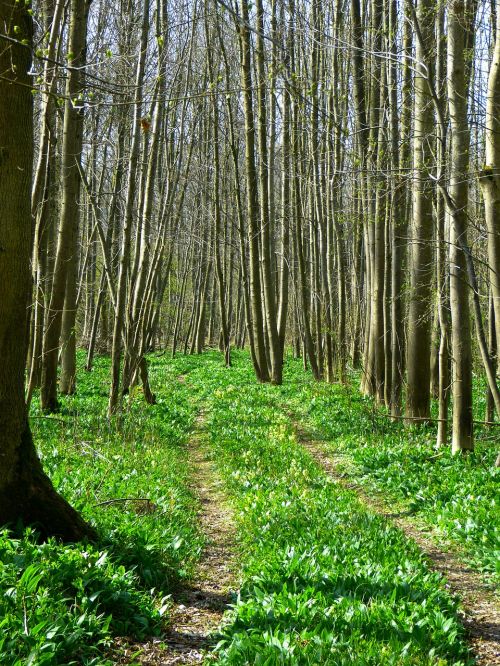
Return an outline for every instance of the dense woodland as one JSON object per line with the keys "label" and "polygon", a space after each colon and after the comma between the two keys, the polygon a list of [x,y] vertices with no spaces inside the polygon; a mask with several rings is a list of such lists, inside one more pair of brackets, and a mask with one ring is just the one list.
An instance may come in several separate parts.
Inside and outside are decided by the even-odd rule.
{"label": "dense woodland", "polygon": [[[215,380],[204,378],[217,394],[219,383],[235,382],[247,352],[262,396],[287,395],[291,405],[296,398],[286,381],[313,402],[321,399],[334,422],[337,408],[323,391],[358,391],[391,432],[406,432],[416,448],[421,435],[442,455],[468,453],[459,464],[474,466],[476,430],[490,452],[498,453],[500,398],[500,4],[493,0],[195,0],[0,0],[0,467],[0,524],[35,524],[41,535],[73,540],[101,538],[102,527],[71,492],[46,477],[36,446],[47,435],[42,424],[63,422],[70,405],[78,405],[94,375],[107,396],[96,409],[103,424],[121,434],[138,396],[153,420],[166,393],[163,379],[150,368],[164,356],[168,374],[184,362],[190,373],[206,350]],[[235,656],[228,646],[225,664],[262,663]],[[297,377],[299,366],[317,388],[303,389]],[[263,663],[359,663],[327,660],[317,655],[309,661]],[[239,468],[218,449],[228,476]],[[194,370],[193,396],[202,391],[198,370]],[[241,375],[250,402],[254,399],[248,376]],[[188,436],[192,413],[178,440]],[[430,660],[375,663],[444,663]]]}
{"label": "dense woodland", "polygon": [[500,319],[499,142],[499,57],[495,3],[377,2],[229,5],[217,1],[182,4],[125,2],[113,4],[81,2],[46,2],[37,8],[34,39],[35,161],[32,201],[35,235],[32,265],[34,286],[30,319],[28,399],[39,386],[45,411],[56,410],[59,395],[74,392],[76,343],[88,348],[87,369],[91,370],[95,351],[112,353],[109,413],[114,413],[131,384],[142,381],[147,399],[153,401],[144,353],[155,348],[199,353],[207,346],[219,345],[229,366],[231,346],[249,346],[258,380],[281,384],[284,348],[291,344],[319,380],[344,381],[348,366],[363,368],[362,389],[398,417],[429,418],[431,396],[439,399],[439,444],[447,441],[448,401],[452,401],[451,445],[457,450],[473,448],[472,373],[486,374],[491,396],[482,420],[491,421],[500,404],[495,374]]}

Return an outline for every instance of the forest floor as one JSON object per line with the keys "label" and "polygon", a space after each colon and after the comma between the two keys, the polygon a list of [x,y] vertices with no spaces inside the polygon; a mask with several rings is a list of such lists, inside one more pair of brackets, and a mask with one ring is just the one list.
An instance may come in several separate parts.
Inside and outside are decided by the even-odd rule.
{"label": "forest floor", "polygon": [[154,664],[192,664],[202,661],[210,644],[210,639],[221,624],[223,615],[231,603],[235,585],[236,557],[234,520],[227,498],[221,488],[222,483],[215,471],[206,450],[206,445],[203,441],[203,430],[205,426],[204,414],[200,413],[196,422],[196,430],[188,442],[189,458],[192,468],[192,486],[201,506],[199,517],[200,524],[205,536],[205,546],[190,584],[179,591],[175,596],[175,605],[170,617],[171,623],[167,630],[165,640],[172,654],[168,656],[164,653],[155,661],[144,662]]}
{"label": "forest floor", "polygon": [[444,577],[445,587],[460,598],[460,616],[469,636],[469,644],[478,666],[500,666],[500,607],[499,598],[481,575],[465,563],[462,551],[451,545],[443,549],[428,531],[430,527],[406,510],[394,511],[394,505],[381,492],[369,493],[357,479],[355,473],[346,471],[345,455],[337,456],[332,452],[325,449],[324,442],[314,440],[300,424],[296,424],[297,438],[313,457],[325,470],[331,479],[354,491],[366,507],[388,520],[415,542],[428,559],[430,567]]}
{"label": "forest floor", "polygon": [[497,586],[499,578],[498,470],[493,467],[498,442],[489,430],[478,431],[476,454],[462,459],[434,449],[432,427],[408,429],[385,418],[352,386],[317,384],[290,358],[282,387],[257,385],[247,353],[234,352],[232,369],[223,368],[220,353],[210,352],[200,356],[150,357],[151,382],[158,397],[157,406],[145,406],[139,391],[130,393],[121,418],[110,422],[105,417],[109,360],[98,358],[93,373],[79,373],[77,395],[66,398],[58,420],[43,418],[34,400],[31,423],[46,467],[58,487],[99,530],[99,543],[63,546],[54,541],[40,546],[29,532],[21,540],[0,534],[0,662],[6,666],[72,664],[89,666],[218,663],[223,664],[405,666],[500,665]]}
{"label": "forest floor", "polygon": [[[119,663],[130,664],[131,658],[143,666],[170,666],[174,664],[198,664],[202,662],[210,646],[210,639],[221,624],[223,615],[231,602],[235,584],[236,559],[234,526],[232,512],[225,495],[221,488],[222,484],[208,456],[206,445],[204,412],[200,412],[195,420],[194,429],[187,443],[188,459],[190,470],[190,486],[199,504],[198,520],[205,539],[205,544],[192,576],[188,583],[175,590],[172,596],[173,604],[169,616],[169,623],[163,636],[150,641],[128,645],[122,652]],[[185,377],[181,375],[178,380],[183,384]]]}

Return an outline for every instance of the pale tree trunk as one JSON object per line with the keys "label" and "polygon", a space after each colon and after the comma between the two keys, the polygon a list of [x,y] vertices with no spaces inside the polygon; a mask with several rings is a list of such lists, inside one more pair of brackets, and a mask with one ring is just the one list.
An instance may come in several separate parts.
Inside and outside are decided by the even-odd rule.
{"label": "pale tree trunk", "polygon": [[112,180],[113,192],[109,208],[108,223],[108,227],[102,248],[103,262],[102,272],[98,295],[87,354],[87,358],[85,368],[89,373],[92,369],[93,361],[99,323],[101,319],[101,312],[103,312],[102,323],[101,329],[105,329],[106,289],[106,279],[107,281],[109,290],[112,295],[116,292],[112,280],[112,269],[110,255],[113,233],[117,227],[118,209],[118,194],[121,190],[123,174],[123,158],[125,131],[124,130],[124,114],[120,112],[120,118],[118,127],[117,156],[114,175]]}
{"label": "pale tree trunk", "polygon": [[[500,390],[496,382],[494,365],[489,354],[482,314],[477,276],[471,251],[463,235],[459,234],[455,236],[455,242],[465,257],[468,283],[471,289],[474,311],[476,334],[479,348],[489,387],[491,391],[497,412],[500,413]],[[428,78],[428,88],[434,102],[442,135],[445,134],[446,122],[432,80]],[[442,178],[438,177],[437,182],[440,190],[446,202],[447,209],[451,215],[460,212]],[[413,11],[416,34],[421,52],[425,53],[425,44],[417,17]],[[472,42],[470,36],[472,31],[468,28],[467,35]]]}
{"label": "pale tree trunk", "polygon": [[31,92],[32,82],[28,73],[31,66],[30,50],[21,44],[21,40],[32,43],[32,22],[26,5],[9,0],[0,4],[0,31],[19,43],[1,45],[0,54],[0,191],[0,352],[2,360],[0,367],[0,525],[15,525],[20,521],[25,524],[35,524],[43,537],[54,535],[70,541],[95,535],[78,514],[55,490],[43,470],[32,441],[24,395],[27,337],[27,316],[30,293],[30,257],[32,248],[31,195],[33,152],[33,100]]}
{"label": "pale tree trunk", "polygon": [[144,0],[139,51],[137,58],[133,122],[127,181],[127,188],[120,254],[114,325],[111,360],[111,385],[108,406],[109,415],[115,413],[121,404],[120,383],[122,336],[124,328],[128,273],[130,268],[130,250],[137,176],[137,164],[139,156],[140,144],[141,110],[143,81],[146,57],[149,23],[149,0]]}
{"label": "pale tree trunk", "polygon": [[59,227],[57,249],[51,295],[43,346],[41,404],[43,411],[53,411],[58,408],[57,391],[57,369],[59,349],[64,311],[64,331],[67,336],[63,343],[63,368],[61,376],[61,390],[65,393],[73,392],[76,372],[75,354],[74,325],[76,314],[76,279],[78,243],[80,175],[78,167],[82,150],[83,132],[83,103],[80,99],[84,78],[82,67],[86,59],[86,44],[87,22],[89,4],[88,0],[71,0],[71,18],[68,51],[72,54],[71,67],[67,73],[62,152],[62,196],[61,217]]}
{"label": "pale tree trunk", "polygon": [[391,323],[392,301],[392,261],[391,248],[393,233],[393,228],[391,210],[391,183],[387,182],[386,205],[384,244],[384,290],[383,295],[384,317],[384,402],[386,407],[390,408],[391,404],[392,386],[391,387],[392,375],[392,327]]}
{"label": "pale tree trunk", "polygon": [[269,155],[267,134],[268,128],[267,118],[265,57],[263,36],[264,32],[264,12],[262,0],[256,0],[256,65],[258,136],[259,159],[260,213],[262,289],[264,297],[264,308],[266,319],[266,329],[269,342],[268,347],[268,354],[270,361],[271,380],[275,384],[281,384],[283,359],[280,357],[279,348],[274,274],[272,266],[274,262],[274,246],[271,229],[275,225],[270,216],[270,201],[273,195],[269,191],[269,182],[268,178],[269,166]]}
{"label": "pale tree trunk", "polygon": [[369,212],[368,229],[369,250],[371,265],[371,286],[370,295],[371,303],[369,324],[370,328],[370,340],[367,361],[368,391],[375,396],[378,403],[382,404],[384,400],[384,374],[385,370],[384,355],[384,326],[383,313],[384,263],[385,183],[381,180],[382,165],[386,152],[382,144],[384,137],[383,125],[380,121],[386,98],[385,69],[378,54],[382,51],[382,0],[371,0],[372,62],[370,72],[370,107],[369,118],[370,130],[367,166],[368,166],[368,208]]}
{"label": "pale tree trunk", "polygon": [[43,81],[44,91],[40,111],[41,126],[38,153],[32,188],[32,213],[35,223],[35,233],[33,255],[34,298],[30,344],[29,382],[27,392],[27,404],[30,405],[34,389],[40,385],[41,375],[42,350],[46,309],[49,301],[47,294],[50,290],[50,280],[49,273],[50,263],[48,259],[49,243],[54,233],[56,189],[55,169],[56,159],[56,128],[57,122],[55,101],[53,97],[57,79],[54,61],[63,21],[62,16],[65,2],[61,0],[46,0],[43,6],[45,28],[49,33],[47,45],[47,59],[44,65]]}
{"label": "pale tree trunk", "polygon": [[[278,310],[277,318],[279,353],[283,362],[289,301],[290,249],[290,228],[292,217],[291,190],[291,93],[286,83],[283,92],[282,105],[283,111],[281,152],[282,156],[281,207],[281,253],[279,265]],[[287,50],[285,57],[285,68],[289,67],[291,59],[293,62],[293,17],[290,17],[286,44]],[[281,30],[285,30],[284,16],[281,20]]]}
{"label": "pale tree trunk", "polygon": [[361,386],[363,392],[369,392],[372,380],[370,362],[371,358],[370,347],[370,320],[372,280],[371,275],[371,262],[368,238],[367,207],[366,169],[369,133],[366,110],[367,106],[365,86],[363,25],[361,19],[360,0],[350,0],[352,46],[351,56],[353,83],[353,95],[357,135],[355,144],[359,158],[359,166],[360,176],[358,182],[359,209],[361,222],[362,248],[364,260],[364,281],[366,297],[366,305],[365,312],[360,314],[364,323],[362,328],[364,364]]}
{"label": "pale tree trunk", "polygon": [[[407,10],[409,0],[405,0],[405,13],[403,27],[403,50],[404,62],[403,67],[401,124],[400,129],[398,121],[397,79],[394,64],[389,69],[391,88],[390,94],[392,153],[394,168],[398,168],[393,184],[394,198],[391,275],[391,323],[392,327],[391,372],[391,388],[390,409],[391,415],[399,417],[402,411],[401,406],[405,369],[405,334],[404,325],[405,313],[403,289],[407,255],[407,237],[408,223],[407,216],[408,186],[405,171],[410,163],[411,94],[412,72],[410,64],[412,49],[412,32]],[[391,4],[390,24],[391,28],[391,45],[393,53],[397,48],[396,28],[397,16],[397,7],[394,0]]]}
{"label": "pale tree trunk", "polygon": [[[144,185],[144,196],[143,209],[141,215],[140,228],[137,232],[137,269],[131,281],[130,297],[131,301],[128,310],[128,322],[124,366],[129,369],[127,373],[124,368],[122,384],[124,392],[128,391],[130,382],[140,368],[141,378],[148,378],[147,362],[142,358],[141,343],[141,330],[144,322],[145,312],[144,304],[147,298],[147,282],[150,269],[152,251],[151,242],[151,220],[153,213],[153,205],[160,136],[162,127],[163,105],[158,98],[162,98],[165,94],[164,77],[159,66],[157,77],[157,86],[151,130],[151,140],[148,153],[149,157]],[[163,47],[159,46],[159,63],[162,62]],[[153,394],[145,390],[145,396]],[[156,9],[161,15],[161,6]],[[150,383],[146,381],[145,386]]]}
{"label": "pale tree trunk", "polygon": [[[347,350],[346,327],[347,314],[348,268],[346,264],[346,243],[344,231],[347,226],[342,215],[342,205],[343,187],[341,175],[344,149],[343,140],[347,118],[345,103],[342,103],[339,91],[345,91],[345,75],[342,76],[340,43],[343,31],[342,6],[338,3],[335,10],[334,21],[334,35],[339,44],[333,49],[331,72],[332,82],[328,97],[328,109],[329,113],[328,126],[329,139],[327,176],[329,185],[327,199],[328,210],[326,223],[327,243],[327,279],[331,303],[329,303],[331,325],[336,338],[335,345],[336,376],[342,383],[346,381]],[[355,256],[357,247],[356,238],[354,238],[353,247]],[[330,380],[336,379],[333,371]]]}
{"label": "pale tree trunk", "polygon": [[488,254],[489,272],[496,326],[496,345],[497,353],[500,353],[500,8],[497,7],[496,20],[495,45],[489,74],[487,95],[485,133],[486,145],[485,165],[480,175],[480,182],[485,205],[485,214],[488,236]]}
{"label": "pale tree trunk", "polygon": [[303,171],[301,167],[305,160],[301,147],[299,127],[300,126],[299,99],[294,95],[292,102],[291,160],[292,168],[292,199],[294,226],[294,243],[295,261],[297,266],[296,281],[296,287],[298,291],[297,310],[298,319],[302,318],[303,357],[304,369],[307,369],[307,360],[308,358],[314,378],[319,381],[321,376],[313,339],[311,328],[309,297],[309,286],[307,281],[306,264],[304,254],[303,231],[303,217],[301,191],[301,181],[303,177]]}
{"label": "pale tree trunk", "polygon": [[[495,372],[498,365],[497,355],[498,351],[496,345],[496,325],[493,301],[493,297],[491,291],[491,287],[490,285],[489,300],[489,315],[488,324],[489,352]],[[495,406],[492,391],[488,386],[486,397],[485,422],[493,422],[495,413]]]}
{"label": "pale tree trunk", "polygon": [[300,186],[297,175],[294,173],[294,204],[295,212],[294,216],[295,220],[295,252],[298,268],[298,283],[297,287],[300,293],[300,301],[303,324],[304,362],[308,357],[314,378],[319,381],[321,379],[321,375],[314,347],[310,321],[310,310],[308,300],[308,289],[303,248],[302,230],[302,226],[300,221],[302,217],[300,209]]}
{"label": "pale tree trunk", "polygon": [[425,59],[426,52],[432,52],[434,40],[434,0],[422,0],[417,6],[417,16],[423,42],[418,41],[416,49],[415,82],[415,122],[413,148],[413,216],[411,230],[410,276],[410,300],[408,324],[407,377],[408,387],[406,409],[406,415],[411,418],[424,418],[430,416],[430,364],[431,324],[430,320],[433,253],[432,251],[434,187],[431,178],[431,171],[434,160],[434,152],[432,148],[432,138],[435,128],[432,100],[427,79],[429,74]]}
{"label": "pale tree trunk", "polygon": [[221,253],[222,231],[220,190],[220,166],[219,143],[219,113],[216,75],[217,71],[214,67],[211,35],[206,16],[205,14],[205,32],[207,43],[207,63],[209,72],[210,84],[214,90],[211,97],[212,117],[213,161],[213,207],[215,271],[217,280],[219,312],[221,329],[221,339],[226,368],[231,366],[230,336],[227,306],[226,305],[225,274]]}
{"label": "pale tree trunk", "polygon": [[[345,222],[342,218],[342,185],[341,178],[343,147],[342,141],[343,131],[345,124],[345,108],[340,102],[339,96],[336,91],[343,88],[344,82],[340,74],[340,48],[336,47],[333,55],[332,72],[332,86],[329,96],[329,125],[328,129],[331,134],[331,153],[328,160],[328,178],[329,182],[327,232],[327,277],[331,302],[330,306],[333,311],[330,315],[331,324],[336,336],[335,344],[337,377],[343,384],[346,380],[347,350],[346,330],[347,308],[347,288],[346,245],[344,233]],[[341,6],[337,5],[335,17],[335,34],[338,40],[341,33]],[[356,253],[356,238],[353,244]],[[335,379],[333,372],[330,381]],[[335,312],[335,301],[338,306]]]}
{"label": "pale tree trunk", "polygon": [[[449,330],[450,326],[449,307],[449,267],[447,261],[449,233],[449,217],[446,211],[444,198],[442,192],[438,190],[436,200],[436,260],[437,294],[439,329],[438,372],[438,429],[436,442],[438,446],[446,445],[448,433],[448,413],[450,390],[450,377]],[[445,9],[443,5],[438,10],[436,18],[437,49],[436,68],[436,83],[439,93],[439,102],[443,112],[442,93],[442,88],[445,84],[446,68],[445,57],[446,51],[444,37],[444,25]],[[445,168],[446,150],[446,127],[438,122],[436,146],[437,166],[437,177],[440,178]]]}
{"label": "pale tree trunk", "polygon": [[285,89],[283,93],[283,121],[281,150],[282,154],[282,183],[281,206],[281,255],[279,265],[279,282],[278,297],[279,301],[278,314],[278,334],[280,355],[283,360],[284,352],[289,294],[290,233],[291,206],[290,151],[290,109],[291,103],[289,90]]}
{"label": "pale tree trunk", "polygon": [[[314,255],[312,277],[316,294],[315,303],[319,369],[321,376],[325,376],[324,367],[326,364],[326,376],[329,382],[333,380],[331,301],[327,272],[327,221],[325,213],[325,190],[322,177],[322,164],[323,150],[320,138],[320,125],[319,118],[321,106],[320,96],[322,59],[321,49],[322,21],[320,2],[313,0],[311,7],[311,27],[313,36],[311,50],[311,119],[310,142],[312,178],[311,217],[315,222],[314,226],[311,230],[314,239],[310,246],[314,248]],[[324,323],[324,341],[325,345],[324,354],[322,348],[323,340],[322,323]]]}
{"label": "pale tree trunk", "polygon": [[249,272],[250,286],[250,296],[256,361],[258,365],[255,369],[258,379],[263,382],[267,382],[270,378],[265,345],[264,331],[263,306],[261,295],[259,236],[260,231],[259,224],[258,181],[255,160],[255,132],[252,87],[252,70],[250,36],[248,28],[249,18],[248,5],[246,0],[241,0],[241,14],[244,24],[239,26],[240,47],[241,55],[241,79],[245,125],[245,155],[247,198],[247,212],[248,242],[250,254],[250,268]]}
{"label": "pale tree trunk", "polygon": [[466,16],[465,6],[462,0],[452,0],[449,6],[448,19],[448,41],[447,64],[448,102],[451,130],[451,149],[449,193],[455,207],[449,211],[450,221],[450,294],[451,316],[453,425],[452,430],[452,452],[456,452],[473,449],[472,378],[472,353],[469,305],[469,292],[466,259],[462,246],[467,244],[469,143],[470,139],[467,116],[467,85],[465,71],[465,50],[467,26],[470,17]]}
{"label": "pale tree trunk", "polygon": [[[237,224],[239,243],[240,267],[241,271],[243,294],[243,302],[245,317],[245,326],[241,332],[239,346],[243,346],[246,332],[248,334],[250,351],[253,365],[257,375],[260,371],[255,342],[252,315],[249,268],[247,263],[243,206],[240,177],[238,142],[236,136],[233,107],[230,95],[226,95],[227,121],[229,133],[229,141],[234,173],[234,195],[236,202]],[[216,22],[219,44],[224,63],[226,88],[230,89],[230,68],[227,53],[222,35],[220,31],[220,23]]]}

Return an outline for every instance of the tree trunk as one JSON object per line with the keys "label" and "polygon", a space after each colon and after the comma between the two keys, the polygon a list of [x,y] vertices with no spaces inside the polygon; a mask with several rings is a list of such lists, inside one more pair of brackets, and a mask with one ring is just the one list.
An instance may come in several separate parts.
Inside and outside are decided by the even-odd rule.
{"label": "tree trunk", "polygon": [[[80,183],[79,162],[82,150],[83,132],[83,106],[79,102],[83,81],[83,71],[81,67],[85,64],[87,23],[89,4],[88,0],[71,0],[71,22],[68,49],[73,55],[71,62],[72,66],[67,75],[62,154],[62,202],[57,249],[51,295],[43,346],[41,404],[43,411],[53,411],[58,409],[57,390],[57,369],[60,339],[63,319],[63,312],[67,311],[65,326],[65,333],[72,335],[76,314],[76,278],[77,246],[79,219],[79,199]],[[61,379],[61,388],[68,393],[74,383],[75,366],[74,359],[67,358]],[[74,353],[75,347],[70,340],[68,354]]]}
{"label": "tree trunk", "polygon": [[143,80],[145,67],[149,25],[149,0],[144,0],[139,51],[137,59],[132,133],[129,160],[129,167],[127,181],[127,188],[120,255],[113,336],[111,360],[111,385],[108,406],[108,411],[110,415],[116,412],[121,405],[120,386],[121,355],[123,328],[124,328],[127,286],[127,282],[130,266],[130,249],[136,189],[137,167],[140,145],[141,109]]}
{"label": "tree trunk", "polygon": [[480,175],[480,182],[485,205],[485,215],[488,234],[488,256],[489,272],[496,326],[496,345],[497,353],[500,353],[500,9],[497,9],[495,46],[489,75],[487,95],[485,136],[486,144],[485,166]]}
{"label": "tree trunk", "polygon": [[465,73],[465,49],[467,25],[465,6],[462,0],[452,0],[449,6],[448,19],[448,48],[447,63],[448,101],[451,129],[451,161],[449,193],[455,207],[450,212],[450,290],[452,345],[452,391],[453,407],[452,452],[456,452],[473,449],[472,380],[472,352],[470,323],[469,290],[467,276],[466,258],[461,246],[467,243],[469,140],[469,134],[467,116],[467,85]]}
{"label": "tree trunk", "polygon": [[434,187],[430,176],[434,157],[432,146],[432,136],[435,129],[432,100],[428,85],[429,61],[425,62],[426,52],[432,52],[434,40],[434,0],[422,0],[417,6],[417,16],[423,43],[418,40],[416,50],[415,93],[415,121],[413,151],[414,158],[413,175],[413,215],[411,233],[410,274],[410,300],[408,324],[407,377],[408,386],[406,410],[407,417],[425,418],[430,416],[430,366],[431,324],[430,319],[433,255],[432,248]]}
{"label": "tree trunk", "polygon": [[263,382],[269,381],[270,377],[266,352],[264,332],[263,305],[261,295],[261,288],[259,238],[260,231],[258,219],[259,214],[258,191],[258,183],[255,159],[255,131],[252,86],[252,70],[249,27],[249,15],[247,0],[241,0],[241,13],[244,23],[239,28],[241,59],[241,80],[244,110],[245,128],[245,158],[247,191],[248,241],[250,252],[250,269],[249,273],[250,283],[250,295],[253,329],[253,335],[256,354],[258,379]]}
{"label": "tree trunk", "polygon": [[32,441],[24,395],[27,337],[27,316],[30,291],[30,258],[32,246],[31,193],[33,154],[33,100],[31,92],[32,82],[28,73],[31,67],[30,50],[20,43],[22,39],[32,44],[32,22],[26,5],[15,2],[6,1],[0,4],[0,24],[6,36],[19,41],[13,44],[4,44],[0,50],[0,167],[0,353],[2,360],[0,370],[0,525],[32,524],[38,528],[42,536],[55,535],[67,540],[74,540],[94,536],[94,532],[65,500],[57,494],[43,470]]}

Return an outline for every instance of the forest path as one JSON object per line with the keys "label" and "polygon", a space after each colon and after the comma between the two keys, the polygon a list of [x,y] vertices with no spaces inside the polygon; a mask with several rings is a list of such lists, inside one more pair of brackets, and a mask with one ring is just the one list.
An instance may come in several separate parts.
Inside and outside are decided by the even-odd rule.
{"label": "forest path", "polygon": [[134,647],[129,654],[138,653],[133,662],[146,666],[169,666],[175,664],[198,664],[203,661],[211,644],[210,636],[218,628],[231,600],[231,591],[235,589],[236,569],[235,531],[232,512],[221,489],[222,485],[212,466],[205,443],[205,413],[200,411],[195,422],[195,427],[188,443],[188,458],[192,467],[191,487],[198,500],[200,506],[199,523],[206,540],[205,546],[193,577],[188,584],[173,593],[174,604],[170,612],[169,625],[163,637]]}
{"label": "forest path", "polygon": [[428,527],[421,526],[403,512],[394,513],[389,502],[379,494],[370,494],[358,483],[350,479],[344,472],[340,472],[337,466],[342,457],[330,451],[326,452],[321,441],[313,439],[300,423],[293,420],[297,438],[318,464],[320,464],[332,480],[357,493],[360,500],[367,508],[390,521],[409,538],[416,542],[429,561],[429,566],[443,575],[446,580],[445,586],[461,599],[461,618],[469,636],[469,643],[478,666],[500,666],[500,605],[499,600],[477,572],[470,569],[460,558],[459,554],[441,550],[430,536]]}

